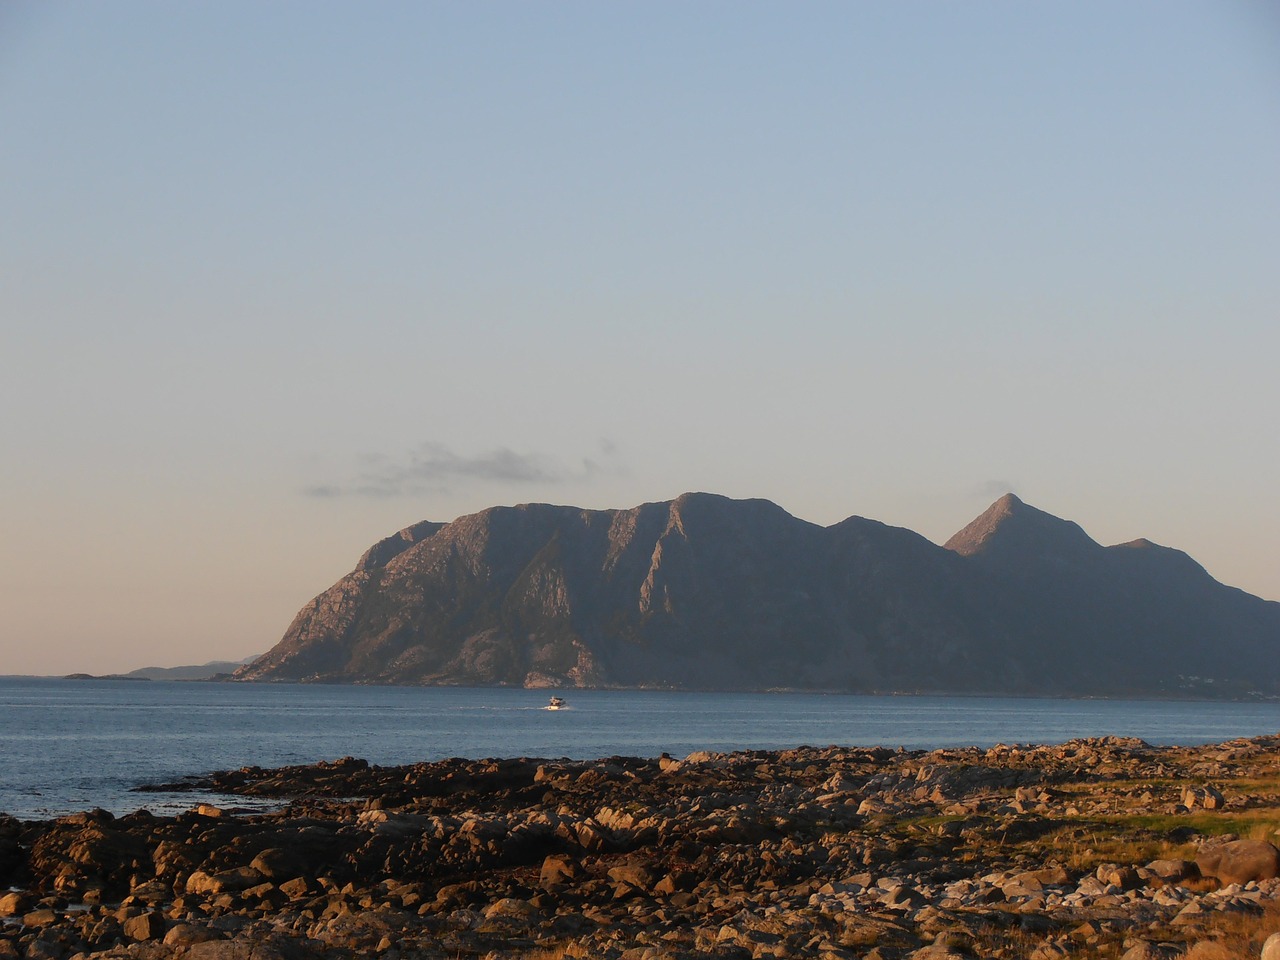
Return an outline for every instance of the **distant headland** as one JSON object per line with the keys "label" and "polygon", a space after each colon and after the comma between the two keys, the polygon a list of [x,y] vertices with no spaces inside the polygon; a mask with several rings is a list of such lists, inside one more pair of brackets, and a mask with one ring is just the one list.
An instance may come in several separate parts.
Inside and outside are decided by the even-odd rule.
{"label": "distant headland", "polygon": [[227,679],[237,670],[253,662],[257,656],[235,661],[213,661],[199,665],[188,665],[169,667],[145,667],[121,674],[97,675],[79,672],[66,675],[63,679],[80,680],[167,680],[198,681]]}

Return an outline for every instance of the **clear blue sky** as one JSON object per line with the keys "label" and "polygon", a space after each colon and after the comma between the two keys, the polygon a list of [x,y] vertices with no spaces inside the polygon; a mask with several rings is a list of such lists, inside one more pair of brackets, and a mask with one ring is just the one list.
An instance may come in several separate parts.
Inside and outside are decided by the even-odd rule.
{"label": "clear blue sky", "polygon": [[940,543],[1006,489],[1112,543],[1143,536],[1188,551],[1222,581],[1280,600],[1280,13],[1266,2],[1003,3],[121,3],[0,6],[0,673],[116,670],[245,656],[271,647],[301,604],[349,570],[367,544],[421,518],[447,520],[492,504],[537,501],[620,508],[697,489],[773,499],[798,517],[829,524],[854,513],[913,528]]}

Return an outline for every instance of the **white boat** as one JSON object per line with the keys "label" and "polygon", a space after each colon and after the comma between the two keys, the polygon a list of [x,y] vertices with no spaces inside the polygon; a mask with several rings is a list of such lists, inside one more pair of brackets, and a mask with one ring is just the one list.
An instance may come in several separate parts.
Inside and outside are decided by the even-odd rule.
{"label": "white boat", "polygon": [[552,696],[549,701],[548,705],[546,709],[551,710],[558,710],[567,706],[566,701],[560,697]]}

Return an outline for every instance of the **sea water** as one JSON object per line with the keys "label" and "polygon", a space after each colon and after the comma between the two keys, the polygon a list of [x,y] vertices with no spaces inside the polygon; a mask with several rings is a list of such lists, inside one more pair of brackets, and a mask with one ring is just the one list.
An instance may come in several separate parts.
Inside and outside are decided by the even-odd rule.
{"label": "sea water", "polygon": [[384,766],[455,757],[532,757],[588,759],[617,755],[682,756],[695,750],[776,749],[830,744],[919,748],[1007,743],[1053,743],[1084,736],[1136,736],[1154,744],[1196,744],[1280,732],[1280,702],[1182,702],[919,696],[880,697],[826,694],[560,690],[568,709],[547,711],[548,691],[494,688],[429,688],[0,678],[0,810],[23,819],[45,818],[99,806],[118,814],[144,807],[158,813],[184,809],[213,797],[184,793],[138,793],[139,785],[170,783],[218,769],[299,764],[354,755]]}

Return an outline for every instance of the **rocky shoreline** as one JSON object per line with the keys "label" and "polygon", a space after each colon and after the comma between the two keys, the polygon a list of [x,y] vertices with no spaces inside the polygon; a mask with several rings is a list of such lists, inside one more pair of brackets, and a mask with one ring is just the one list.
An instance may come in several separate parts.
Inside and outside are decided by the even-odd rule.
{"label": "rocky shoreline", "polygon": [[833,747],[659,758],[453,760],[382,768],[351,758],[304,767],[228,771],[165,789],[197,789],[280,801],[271,812],[236,812],[234,801],[167,817],[94,811],[44,822],[0,821],[0,960],[58,960],[87,955],[202,960],[294,960],[302,957],[609,959],[817,957],[821,960],[1109,957],[1146,958],[1280,957],[1280,909],[1280,735],[1193,748],[1157,748],[1133,739],[1096,738],[1055,745],[913,751]]}

